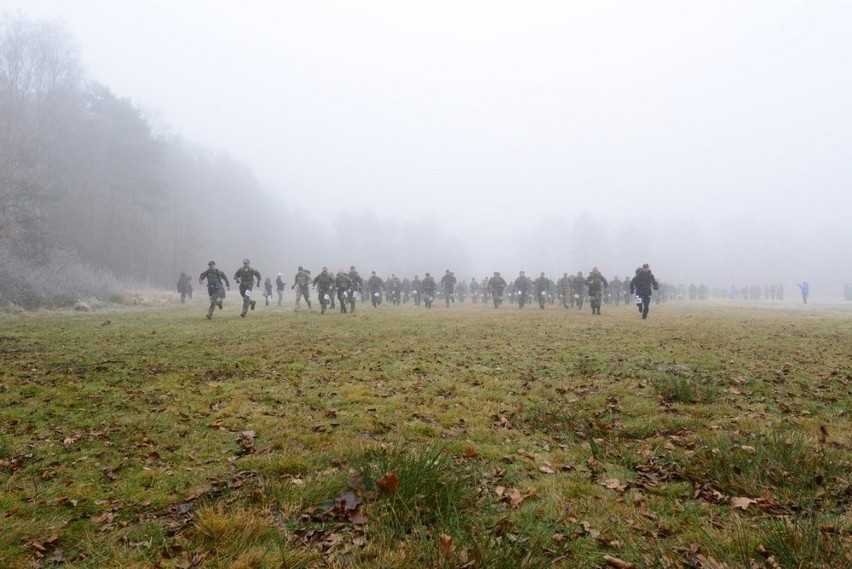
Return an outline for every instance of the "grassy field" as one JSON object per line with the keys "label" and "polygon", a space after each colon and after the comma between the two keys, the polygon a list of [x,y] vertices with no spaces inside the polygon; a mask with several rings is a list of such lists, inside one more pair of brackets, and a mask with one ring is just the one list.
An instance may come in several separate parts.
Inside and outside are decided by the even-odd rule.
{"label": "grassy field", "polygon": [[631,307],[603,307],[603,316],[559,308],[460,306],[433,308],[359,306],[354,316],[261,306],[242,320],[233,294],[211,322],[204,318],[205,298],[186,305],[78,313],[25,314],[0,318],[0,567],[376,567],[399,568],[692,567],[852,567],[852,310],[846,306],[772,308],[685,304],[652,307],[647,322]]}

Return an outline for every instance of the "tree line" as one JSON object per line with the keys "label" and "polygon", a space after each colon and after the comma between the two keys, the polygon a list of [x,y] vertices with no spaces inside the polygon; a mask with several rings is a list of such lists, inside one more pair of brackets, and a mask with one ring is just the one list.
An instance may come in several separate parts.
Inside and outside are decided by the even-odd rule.
{"label": "tree line", "polygon": [[106,297],[128,286],[172,286],[181,271],[197,272],[212,257],[234,262],[249,255],[271,270],[289,271],[307,259],[322,258],[334,263],[341,243],[366,263],[370,246],[363,230],[353,235],[353,226],[368,228],[372,242],[392,242],[400,227],[392,221],[375,219],[368,213],[343,215],[332,230],[319,230],[314,222],[286,206],[280,197],[262,186],[249,168],[222,152],[215,152],[173,135],[157,134],[148,116],[132,100],[114,93],[109,87],[85,76],[74,41],[60,24],[4,16],[0,22],[0,259],[7,273],[0,281],[0,303],[28,307],[62,305],[84,296]]}

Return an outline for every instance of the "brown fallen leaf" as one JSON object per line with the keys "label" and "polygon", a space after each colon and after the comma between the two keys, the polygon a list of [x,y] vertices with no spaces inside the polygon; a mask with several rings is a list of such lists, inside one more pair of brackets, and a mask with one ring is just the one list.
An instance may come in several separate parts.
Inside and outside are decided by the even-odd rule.
{"label": "brown fallen leaf", "polygon": [[378,480],[377,484],[380,489],[385,492],[392,494],[396,493],[397,489],[399,485],[399,480],[395,471],[391,471],[386,473]]}
{"label": "brown fallen leaf", "polygon": [[539,471],[548,474],[554,474],[555,472],[550,463],[549,462],[545,462],[539,467]]}
{"label": "brown fallen leaf", "polygon": [[67,437],[63,440],[63,444],[66,448],[67,447],[75,443],[80,437],[80,435],[72,435],[74,436]]}
{"label": "brown fallen leaf", "polygon": [[700,569],[729,569],[729,567],[726,563],[720,562],[711,557],[708,557],[702,554],[696,555],[696,560]]}
{"label": "brown fallen leaf", "polygon": [[443,533],[439,535],[439,551],[442,557],[447,560],[451,559],[453,555],[456,550],[456,546],[454,540],[451,536]]}
{"label": "brown fallen leaf", "polygon": [[523,502],[524,498],[521,494],[515,487],[509,489],[506,493],[506,498],[508,505],[512,508],[516,508]]}
{"label": "brown fallen leaf", "polygon": [[733,497],[730,502],[731,506],[745,510],[752,504],[757,503],[757,500],[752,499],[745,497]]}
{"label": "brown fallen leaf", "polygon": [[632,569],[634,566],[630,563],[618,558],[607,555],[605,555],[604,560],[607,566],[612,567],[616,569]]}
{"label": "brown fallen leaf", "polygon": [[465,449],[462,455],[466,458],[474,458],[478,456],[478,452],[476,450],[472,445],[468,445]]}
{"label": "brown fallen leaf", "polygon": [[611,478],[603,481],[603,486],[609,489],[615,490],[620,493],[623,493],[627,491],[628,487],[626,484],[621,483],[618,479]]}
{"label": "brown fallen leaf", "polygon": [[242,431],[239,435],[237,439],[238,444],[242,449],[242,451],[245,455],[254,451],[255,431]]}
{"label": "brown fallen leaf", "polygon": [[96,523],[101,524],[111,523],[114,518],[114,514],[111,512],[106,512],[101,515],[92,518],[92,522]]}

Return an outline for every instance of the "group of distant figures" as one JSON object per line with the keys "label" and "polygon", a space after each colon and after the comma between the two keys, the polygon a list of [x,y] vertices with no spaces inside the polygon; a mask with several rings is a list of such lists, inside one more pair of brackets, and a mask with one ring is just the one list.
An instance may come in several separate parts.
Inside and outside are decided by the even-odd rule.
{"label": "group of distant figures", "polygon": [[[427,271],[422,279],[416,274],[413,279],[399,278],[394,274],[384,280],[373,271],[370,277],[363,279],[353,265],[348,272],[341,269],[334,275],[325,267],[313,278],[309,270],[299,267],[290,288],[296,292],[295,310],[300,310],[302,299],[311,310],[311,288],[315,289],[321,315],[329,308],[335,309],[336,300],[342,313],[354,312],[357,300],[368,302],[375,308],[386,302],[396,306],[409,303],[431,309],[437,299],[449,307],[456,302],[491,303],[496,310],[507,300],[522,308],[537,301],[540,309],[558,302],[564,307],[581,309],[587,300],[593,314],[599,315],[603,304],[635,303],[643,319],[647,317],[653,290],[660,291],[655,298],[657,303],[676,298],[673,287],[658,282],[646,263],[636,270],[633,278],[607,280],[595,267],[587,277],[581,271],[574,275],[565,274],[555,282],[542,272],[536,280],[529,277],[522,270],[514,280],[506,281],[499,271],[481,280],[459,281],[449,269],[437,280]],[[255,287],[261,290],[267,307],[277,292],[277,305],[282,307],[286,288],[282,273],[278,273],[274,284],[271,278],[262,279],[260,272],[252,267],[249,259],[244,259],[243,266],[232,276],[243,300],[240,316],[244,317],[257,306],[252,296]],[[230,290],[231,280],[211,260],[206,270],[199,275],[198,282],[207,286],[210,303],[206,317],[212,319],[216,308],[222,309],[226,290]],[[182,272],[176,286],[182,303],[193,297],[193,278]]]}
{"label": "group of distant figures", "polygon": [[[721,291],[716,296],[720,298],[727,298],[731,300],[735,300],[739,299],[749,301],[769,300],[776,301],[784,301],[785,286],[781,283],[762,287],[758,285],[746,286],[739,288],[735,285],[731,285],[727,292]],[[803,303],[807,305],[810,288],[809,282],[805,281],[797,284],[802,297]]]}
{"label": "group of distant figures", "polygon": [[[386,302],[396,306],[409,303],[431,309],[437,299],[448,307],[455,302],[490,303],[496,310],[507,300],[522,309],[527,305],[537,303],[540,309],[558,303],[564,307],[581,309],[587,300],[593,314],[599,315],[602,304],[615,305],[635,303],[643,319],[647,318],[653,290],[655,303],[673,300],[705,300],[709,297],[752,300],[767,299],[783,301],[784,284],[712,290],[705,285],[673,286],[656,280],[648,264],[643,264],[632,277],[606,279],[595,266],[587,277],[581,271],[571,275],[566,272],[556,282],[542,273],[533,280],[522,271],[514,280],[507,281],[498,270],[481,280],[459,281],[448,268],[438,281],[428,271],[423,278],[399,278],[394,274],[385,280],[373,272],[365,281],[352,265],[348,272],[341,269],[334,275],[325,267],[313,278],[310,271],[299,266],[290,289],[296,291],[295,310],[300,310],[302,300],[311,309],[311,288],[315,289],[321,314],[339,305],[340,313],[355,312],[356,300],[378,307]],[[255,286],[261,290],[267,307],[277,293],[277,305],[282,307],[286,288],[282,273],[278,273],[274,283],[268,276],[262,283],[260,274],[246,258],[233,277],[243,301],[241,313],[242,318],[257,305],[252,296]],[[199,285],[206,281],[210,303],[206,317],[211,320],[216,308],[222,309],[226,290],[230,290],[230,280],[211,260],[207,269],[199,277]],[[176,287],[183,302],[192,298],[192,278],[182,272]],[[805,282],[799,285],[805,304],[809,293],[809,284]]]}

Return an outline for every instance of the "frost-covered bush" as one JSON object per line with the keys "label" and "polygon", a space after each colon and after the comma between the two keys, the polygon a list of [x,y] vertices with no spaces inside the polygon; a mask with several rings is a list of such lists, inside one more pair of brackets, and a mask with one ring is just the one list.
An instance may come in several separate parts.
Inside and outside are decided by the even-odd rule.
{"label": "frost-covered bush", "polygon": [[108,272],[85,266],[74,254],[58,250],[50,250],[41,254],[36,258],[23,258],[15,254],[7,243],[0,242],[0,266],[4,267],[0,280],[0,306],[16,305],[27,309],[69,307],[83,299],[109,300],[117,296],[120,289],[117,279]]}

